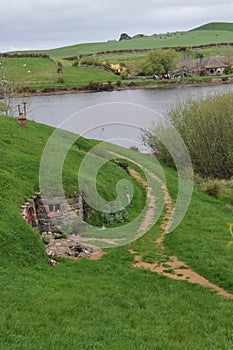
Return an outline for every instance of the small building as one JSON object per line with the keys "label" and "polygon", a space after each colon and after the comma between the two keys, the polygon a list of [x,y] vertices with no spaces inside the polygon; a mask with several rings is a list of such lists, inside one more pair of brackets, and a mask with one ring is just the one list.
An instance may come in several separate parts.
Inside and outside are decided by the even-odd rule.
{"label": "small building", "polygon": [[37,193],[36,195],[26,201],[21,207],[21,214],[30,225],[41,232],[46,231],[50,231],[54,226],[61,229],[73,220],[79,219],[82,223],[83,217],[83,209],[82,196],[78,194],[68,200],[64,197],[52,197],[44,196],[42,197],[40,193]]}
{"label": "small building", "polygon": [[211,75],[213,76],[220,75],[224,74],[224,70],[226,67],[226,65],[220,61],[217,57],[208,57],[210,58],[203,59],[201,65],[201,69],[202,75]]}

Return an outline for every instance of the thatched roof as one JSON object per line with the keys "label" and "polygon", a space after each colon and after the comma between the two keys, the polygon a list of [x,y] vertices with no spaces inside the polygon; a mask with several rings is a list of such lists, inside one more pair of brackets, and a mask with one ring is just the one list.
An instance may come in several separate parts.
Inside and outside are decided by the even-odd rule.
{"label": "thatched roof", "polygon": [[202,63],[202,67],[206,69],[222,68],[226,67],[226,65],[220,61],[217,57],[210,57],[206,59],[203,59]]}

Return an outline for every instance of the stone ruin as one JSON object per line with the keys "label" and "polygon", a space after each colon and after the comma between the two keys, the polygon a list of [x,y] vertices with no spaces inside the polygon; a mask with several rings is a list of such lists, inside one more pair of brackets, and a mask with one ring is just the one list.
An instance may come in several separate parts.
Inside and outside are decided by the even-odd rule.
{"label": "stone ruin", "polygon": [[21,213],[30,226],[36,229],[40,232],[47,232],[51,231],[55,228],[62,230],[68,223],[74,220],[78,219],[83,222],[83,207],[82,196],[78,194],[67,200],[65,197],[55,197],[43,196],[38,192],[31,198],[26,201],[21,207]]}
{"label": "stone ruin", "polygon": [[55,197],[43,196],[38,192],[21,206],[21,214],[30,226],[31,225],[37,232],[38,230],[46,246],[46,250],[49,257],[49,263],[52,265],[56,265],[56,261],[52,259],[55,256],[67,257],[75,259],[86,257],[89,258],[94,259],[102,255],[102,250],[97,247],[86,245],[80,243],[80,237],[77,232],[64,237],[64,235],[59,235],[62,233],[62,229],[73,222],[79,221],[83,224],[83,200],[81,194],[76,194],[71,198],[67,199],[63,197]]}

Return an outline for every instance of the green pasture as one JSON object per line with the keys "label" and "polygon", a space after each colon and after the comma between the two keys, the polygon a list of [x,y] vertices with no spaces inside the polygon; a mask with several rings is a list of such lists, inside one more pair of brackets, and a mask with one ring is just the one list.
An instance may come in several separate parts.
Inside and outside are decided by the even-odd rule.
{"label": "green pasture", "polygon": [[[113,82],[119,80],[119,77],[102,69],[99,69],[95,67],[72,67],[69,65],[64,66],[62,75],[57,74],[57,69],[56,62],[48,58],[34,58],[29,57],[25,58],[0,58],[0,59],[4,80],[11,81],[20,86],[28,86],[34,88],[42,88],[48,86],[64,86],[68,87],[85,85],[92,81],[101,81],[106,82],[110,80]],[[62,82],[59,80],[62,79]]]}
{"label": "green pasture", "polygon": [[27,84],[45,82],[43,83],[53,82],[56,78],[57,74],[57,70],[56,65],[54,61],[48,58],[33,58],[29,57],[21,58],[10,58],[0,57],[1,67],[3,73],[8,81],[12,80],[20,84]]}
{"label": "green pasture", "polygon": [[107,51],[133,49],[145,49],[162,48],[166,47],[170,48],[180,46],[189,46],[187,47],[202,45],[226,43],[232,43],[232,32],[223,30],[195,30],[197,31],[177,32],[170,33],[164,34],[158,34],[150,36],[146,36],[139,38],[132,38],[131,40],[121,41],[108,42],[90,43],[74,45],[45,51],[43,52],[50,55],[55,58],[59,58],[71,56],[78,56],[82,54],[95,53],[103,51]]}
{"label": "green pasture", "polygon": [[[0,168],[0,323],[0,349],[5,350],[79,349],[111,350],[126,349],[152,350],[156,349],[229,350],[233,347],[233,303],[203,287],[183,281],[175,281],[145,270],[133,268],[134,257],[128,250],[133,249],[143,256],[143,260],[150,262],[161,256],[161,251],[155,249],[154,241],[160,234],[161,218],[143,237],[128,245],[106,250],[105,255],[99,261],[59,259],[60,264],[54,267],[48,265],[44,247],[38,234],[31,229],[20,215],[20,205],[38,190],[38,176],[41,156],[48,139],[54,130],[50,127],[28,121],[27,127],[21,127],[14,118],[0,116],[0,145],[1,149]],[[233,261],[233,252],[225,250],[230,237],[226,223],[232,221],[233,207],[226,198],[214,199],[195,187],[190,207],[184,219],[177,229],[165,239],[165,252],[175,254],[196,271],[218,285],[233,293],[232,267]],[[78,166],[88,151],[98,143],[93,140],[79,139],[72,147],[65,161],[63,179],[67,194],[77,188],[76,180]],[[105,164],[98,176],[99,190],[105,198],[114,198],[116,182],[122,178],[129,178],[124,171],[113,163]],[[177,173],[163,165],[168,188],[175,201],[177,192]],[[144,205],[143,189],[131,179],[137,194],[132,210],[132,216]],[[110,150],[135,158],[135,152],[121,149],[116,146],[110,146]],[[144,164],[151,164],[151,155],[139,155],[137,159],[143,159]],[[149,170],[156,172],[156,167]]]}
{"label": "green pasture", "polygon": [[115,50],[123,50],[144,49],[182,47],[187,46],[187,47],[214,44],[232,43],[233,23],[215,22],[206,24],[197,28],[192,29],[188,31],[182,31],[162,33],[156,33],[156,28],[153,34],[148,35],[142,34],[134,35],[130,40],[118,41],[119,38],[114,38],[106,42],[95,42],[76,44],[49,50],[37,51],[45,53],[56,59],[64,57],[76,56],[88,54],[94,54],[105,51],[108,54]]}
{"label": "green pasture", "polygon": [[114,82],[118,80],[119,80],[119,76],[116,75],[108,72],[103,69],[98,68],[94,67],[71,67],[67,68],[64,68],[62,76],[64,80],[64,83],[68,85],[68,86],[77,85],[82,85],[87,84],[90,82],[96,82],[101,81],[105,82],[110,81]]}
{"label": "green pasture", "polygon": [[233,31],[233,23],[227,22],[210,22],[212,23],[208,23],[194,29],[193,29],[194,31],[201,30],[216,30],[229,31]]}

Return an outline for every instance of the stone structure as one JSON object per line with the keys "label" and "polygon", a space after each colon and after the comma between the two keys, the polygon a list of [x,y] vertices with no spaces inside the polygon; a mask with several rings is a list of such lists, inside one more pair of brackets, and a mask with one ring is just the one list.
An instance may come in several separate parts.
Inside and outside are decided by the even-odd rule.
{"label": "stone structure", "polygon": [[65,237],[59,234],[66,225],[79,220],[83,224],[83,200],[81,195],[77,194],[67,200],[63,197],[42,197],[40,193],[37,193],[25,202],[21,207],[21,213],[27,222],[29,224],[35,229],[39,231],[42,238],[45,244],[47,253],[49,258],[48,263],[53,266],[57,265],[57,261],[51,258],[56,257],[65,257],[73,259],[87,258],[92,260],[101,258],[104,253],[102,249],[91,245],[87,245],[80,242],[80,235],[76,232]]}
{"label": "stone structure", "polygon": [[67,200],[63,197],[53,197],[43,196],[38,192],[31,198],[26,201],[21,207],[21,214],[30,225],[36,229],[41,232],[46,231],[46,232],[50,231],[54,228],[61,229],[69,223],[78,219],[83,220],[83,207],[82,196],[78,194]]}

